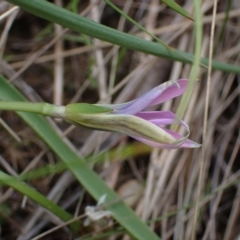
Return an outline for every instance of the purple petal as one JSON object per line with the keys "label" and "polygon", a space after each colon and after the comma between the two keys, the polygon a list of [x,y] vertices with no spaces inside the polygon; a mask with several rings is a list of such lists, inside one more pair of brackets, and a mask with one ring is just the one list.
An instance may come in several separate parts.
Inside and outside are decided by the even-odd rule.
{"label": "purple petal", "polygon": [[[131,137],[148,145],[152,147],[168,149],[186,148],[197,148],[201,146],[201,145],[191,140],[187,139],[182,142],[179,142],[175,144],[164,144],[152,141],[139,137],[135,136],[131,136]],[[184,137],[177,133],[172,131],[165,128],[161,128],[164,130],[168,133],[172,135],[176,140],[176,141]]]}
{"label": "purple petal", "polygon": [[[191,140],[187,139],[187,140],[183,142],[183,144],[179,147],[184,148],[197,148],[201,146],[201,144],[199,144]],[[165,128],[163,128],[164,130],[170,134],[175,138],[177,139],[181,139],[182,137],[181,135],[173,131],[169,130]]]}
{"label": "purple petal", "polygon": [[168,81],[154,88],[146,93],[140,97],[130,102],[125,103],[121,104],[111,105],[101,105],[101,106],[110,108],[116,110],[116,114],[125,114],[134,115],[147,107],[156,105],[165,101],[171,99],[184,93],[186,89],[189,80],[181,79],[177,81]]}
{"label": "purple petal", "polygon": [[145,112],[140,112],[135,115],[136,116],[151,122],[158,126],[161,125],[168,125],[173,124],[176,120],[176,123],[180,123],[180,125],[182,125],[186,127],[188,131],[188,125],[181,120],[182,121],[177,120],[177,118],[175,114],[173,112],[169,111],[143,111]]}
{"label": "purple petal", "polygon": [[181,79],[177,81],[178,87],[175,82],[175,85],[174,83],[164,90],[158,97],[153,100],[149,106],[154,106],[181,95],[186,91],[187,87],[189,81],[185,79]]}
{"label": "purple petal", "polygon": [[191,140],[187,139],[185,142],[181,144],[181,143],[169,145],[170,144],[163,144],[155,142],[154,142],[144,139],[137,137],[133,137],[133,136],[131,137],[146,144],[147,145],[148,145],[152,147],[167,149],[171,149],[184,148],[199,148],[201,145]]}
{"label": "purple petal", "polygon": [[173,145],[167,144],[163,144],[155,142],[150,141],[142,138],[131,136],[131,137],[152,147],[160,148],[165,149],[169,149],[186,148],[199,148],[201,145],[193,141],[188,139],[183,143],[171,144]]}

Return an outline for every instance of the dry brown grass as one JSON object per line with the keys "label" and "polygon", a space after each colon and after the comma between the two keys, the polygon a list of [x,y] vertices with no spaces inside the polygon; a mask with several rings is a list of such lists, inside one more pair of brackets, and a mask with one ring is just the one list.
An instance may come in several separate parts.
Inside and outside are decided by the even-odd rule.
{"label": "dry brown grass", "polygon": [[[43,37],[36,38],[37,34],[47,27],[50,23],[16,9],[0,22],[1,35],[0,42],[1,73],[9,79],[32,101],[45,101],[59,104],[73,102],[124,102],[132,99],[155,86],[169,79],[188,78],[191,66],[127,50],[118,65],[118,59],[123,52],[119,47],[94,39],[91,46],[63,38],[68,34],[79,37],[76,33],[54,26],[50,32]],[[119,192],[120,196],[131,193],[135,198],[128,199],[128,203],[144,221],[150,221],[150,227],[165,239],[183,240],[190,239],[195,228],[194,223],[194,205],[197,197],[198,177],[201,160],[201,149],[191,150],[172,150],[152,149],[149,155],[142,155],[129,159],[106,159],[105,163],[95,169],[112,188]],[[240,80],[239,76],[218,71],[212,71],[209,93],[209,115],[204,145],[203,192],[199,202],[201,209],[197,224],[197,239],[227,240],[240,238],[240,189],[239,185],[240,169]],[[12,175],[58,162],[56,158],[38,138],[15,114],[1,112],[0,133],[0,165],[3,170]],[[184,51],[193,52],[193,23],[167,8],[157,0],[145,1],[113,1],[133,18],[166,43]],[[2,186],[0,194],[0,205],[1,239],[29,239],[62,223],[38,206],[11,189]],[[88,195],[74,180],[69,172],[57,173],[29,181],[32,186],[77,216],[82,214],[85,206],[94,203]],[[232,5],[223,36],[217,41],[224,23],[227,1],[219,1],[217,9],[214,54],[214,59],[239,64],[240,14],[240,7],[237,0]],[[73,148],[83,156],[114,148],[119,149],[131,140],[125,136],[71,127],[65,123],[57,121],[53,124],[56,130],[64,134]],[[82,1],[78,8],[80,13],[94,20],[144,38],[150,38],[117,14],[102,1]],[[203,124],[207,79],[206,69],[202,69],[199,78],[199,84],[195,90],[184,119],[190,126],[192,139],[197,142],[202,142]],[[202,56],[208,57],[212,16],[213,1],[203,1],[202,7],[204,27],[204,35],[202,47]],[[71,239],[71,234],[67,228],[62,228],[41,239]],[[160,109],[176,111],[180,99],[164,103]],[[100,226],[95,226],[81,230],[81,235],[102,231]],[[8,3],[0,0],[0,12],[1,16],[12,8]],[[192,1],[179,1],[187,11],[192,12]],[[68,1],[55,0],[56,4],[66,6]],[[118,238],[110,237],[101,239],[130,239],[120,234]]]}

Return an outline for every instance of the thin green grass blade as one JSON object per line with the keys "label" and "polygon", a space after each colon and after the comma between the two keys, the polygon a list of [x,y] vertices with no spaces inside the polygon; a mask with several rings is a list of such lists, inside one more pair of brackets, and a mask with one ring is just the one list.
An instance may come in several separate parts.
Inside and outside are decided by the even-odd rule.
{"label": "thin green grass blade", "polygon": [[223,23],[221,27],[221,29],[217,37],[216,38],[214,46],[214,52],[213,50],[214,56],[216,52],[219,46],[219,45],[223,38],[225,34],[226,29],[229,18],[229,14],[232,8],[232,6],[233,0],[228,0],[227,2],[227,6],[225,14],[225,19],[224,17]]}
{"label": "thin green grass blade", "polygon": [[[21,193],[39,204],[43,207],[51,212],[65,222],[70,220],[74,217],[71,215],[52,201],[48,199],[37,191],[26,184],[11,176],[1,171],[0,172],[0,183],[10,187]],[[69,225],[74,232],[78,232],[80,224],[79,220]]]}
{"label": "thin green grass blade", "polygon": [[[193,66],[192,66],[189,78],[190,80],[186,92],[181,99],[176,115],[177,115],[179,119],[182,119],[184,115],[191,98],[192,92],[193,92],[195,83],[198,77],[198,76],[200,69],[201,54],[202,38],[203,34],[201,33],[203,32],[202,27],[203,29],[202,20],[202,15],[201,11],[198,10],[201,9],[201,1],[199,0],[194,0],[194,8],[195,28],[195,56]],[[175,129],[175,127],[172,128]]]}
{"label": "thin green grass blade", "polygon": [[23,181],[27,181],[41,178],[60,173],[66,170],[67,169],[66,165],[62,162],[57,162],[59,163],[49,165],[39,168],[32,170],[26,173],[22,174],[18,177],[18,180]]}
{"label": "thin green grass blade", "polygon": [[[140,156],[147,154],[151,154],[152,148],[146,145],[139,142],[135,142],[125,146],[121,149],[118,148],[97,154],[93,155],[90,155],[87,157],[85,159],[87,163],[91,163],[97,164],[104,163],[106,160],[112,162],[112,163],[117,162],[124,161],[124,159],[128,159],[133,157]],[[59,173],[67,169],[66,165],[62,162],[57,163],[52,165],[49,165],[36,169],[30,171],[19,176],[18,179],[22,181],[37,179],[41,177],[47,176],[51,174],[54,174]],[[76,164],[78,164],[77,161]]]}
{"label": "thin green grass blade", "polygon": [[169,7],[183,16],[193,21],[194,20],[190,14],[184,9],[174,1],[172,0],[162,0],[163,2],[164,3]]}
{"label": "thin green grass blade", "polygon": [[134,25],[138,27],[141,30],[147,34],[155,40],[161,44],[166,48],[170,49],[171,47],[167,45],[167,44],[162,41],[157,37],[151,33],[145,28],[140,24],[126,14],[115,5],[109,0],[105,0],[106,3],[121,15],[123,16],[130,22]]}
{"label": "thin green grass blade", "polygon": [[[104,182],[95,172],[90,169],[83,159],[78,156],[64,141],[54,130],[46,120],[45,118],[36,114],[18,112],[18,114],[39,136],[59,158],[63,161],[66,166],[89,193],[97,200],[106,193],[107,197],[105,202],[107,210],[111,211],[112,215],[118,222],[134,239],[146,240],[147,239],[156,240],[160,238],[153,232],[136,216],[134,212],[121,201],[119,201],[118,195],[107,186]],[[6,101],[26,101],[24,96],[1,76],[0,77],[0,98]]]}
{"label": "thin green grass blade", "polygon": [[[24,10],[52,22],[57,23],[63,26],[83,34],[108,42],[130,49],[135,50],[156,56],[165,58],[186,63],[193,63],[194,55],[175,49],[169,49],[159,44],[136,37],[105,26],[71,12],[63,8],[61,8],[47,1],[41,0],[36,0],[32,1],[26,0],[9,0],[7,1],[20,6]],[[229,64],[217,61],[213,61],[212,65],[213,69],[240,74],[240,67]],[[201,64],[207,66],[209,62],[206,58],[201,58]]]}

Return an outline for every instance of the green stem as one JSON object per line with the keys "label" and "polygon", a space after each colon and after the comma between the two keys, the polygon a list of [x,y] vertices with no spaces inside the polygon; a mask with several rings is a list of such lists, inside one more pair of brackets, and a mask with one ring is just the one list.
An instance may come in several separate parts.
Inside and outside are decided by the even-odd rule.
{"label": "green stem", "polygon": [[[199,0],[194,0],[194,14],[195,20],[194,18],[195,26],[195,45],[194,62],[192,67],[191,70],[189,78],[190,80],[186,92],[181,99],[177,112],[178,119],[182,119],[186,111],[187,107],[190,102],[191,97],[196,81],[197,78],[198,80],[199,69],[200,71],[201,57],[202,36],[202,27],[203,29],[202,20],[201,1]],[[175,130],[175,126],[173,126],[172,130]]]}
{"label": "green stem", "polygon": [[63,117],[65,112],[65,107],[63,106],[57,106],[52,104],[44,103],[34,103],[24,102],[0,101],[0,110],[14,111],[18,111],[34,113],[39,114],[46,116],[55,117]]}

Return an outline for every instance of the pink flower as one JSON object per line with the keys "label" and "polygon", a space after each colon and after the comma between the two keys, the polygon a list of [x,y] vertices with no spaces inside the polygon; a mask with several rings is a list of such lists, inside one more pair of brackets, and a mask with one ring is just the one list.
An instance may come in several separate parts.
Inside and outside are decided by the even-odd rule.
{"label": "pink flower", "polygon": [[[166,82],[154,88],[140,97],[130,102],[122,104],[116,105],[100,105],[102,106],[113,109],[115,114],[124,114],[133,115],[137,117],[147,121],[157,126],[163,130],[166,134],[170,134],[172,137],[176,139],[176,143],[168,144],[153,141],[149,139],[142,137],[131,135],[130,136],[153,147],[168,148],[176,148],[180,147],[187,148],[193,148],[200,147],[201,145],[190,140],[186,139],[177,133],[169,130],[162,126],[172,124],[176,121],[176,115],[169,111],[143,111],[146,107],[154,106],[176,97],[183,94],[186,90],[188,84],[188,80],[181,79],[176,82],[172,81]],[[189,126],[182,121],[178,122],[185,127],[189,133]]]}
{"label": "pink flower", "polygon": [[[188,139],[190,133],[188,125],[182,121],[177,119],[175,114],[169,111],[144,111],[147,107],[154,106],[181,95],[185,92],[188,84],[188,80],[181,79],[176,82],[174,81],[168,81],[154,88],[140,97],[130,102],[119,104],[98,104],[94,105],[86,104],[71,104],[66,107],[65,118],[69,121],[75,124],[80,124],[95,129],[107,131],[113,131],[123,133],[135,139],[153,147],[173,149],[178,148],[199,148],[201,145]],[[165,125],[168,125],[176,123],[185,127],[187,131],[187,135],[183,136],[166,128]],[[92,109],[90,111],[87,106]]]}

